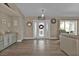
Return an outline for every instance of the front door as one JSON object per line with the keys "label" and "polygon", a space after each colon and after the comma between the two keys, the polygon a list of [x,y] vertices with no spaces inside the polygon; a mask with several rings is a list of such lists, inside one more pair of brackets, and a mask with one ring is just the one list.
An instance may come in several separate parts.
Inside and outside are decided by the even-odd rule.
{"label": "front door", "polygon": [[49,31],[50,27],[49,29],[50,25],[49,27],[49,21],[47,20],[35,20],[33,21],[34,27],[33,31],[34,35],[34,38],[40,38],[38,39],[43,38],[49,38],[50,34],[50,29]]}

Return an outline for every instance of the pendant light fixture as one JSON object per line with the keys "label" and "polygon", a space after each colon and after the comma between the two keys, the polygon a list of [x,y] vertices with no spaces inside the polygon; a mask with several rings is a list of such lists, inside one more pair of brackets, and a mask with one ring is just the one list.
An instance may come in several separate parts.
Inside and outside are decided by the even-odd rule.
{"label": "pendant light fixture", "polygon": [[41,11],[42,13],[41,17],[43,18],[45,15],[44,16],[45,10],[43,9]]}
{"label": "pendant light fixture", "polygon": [[43,7],[41,10],[41,16],[38,16],[38,19],[41,20],[45,20],[45,9]]}

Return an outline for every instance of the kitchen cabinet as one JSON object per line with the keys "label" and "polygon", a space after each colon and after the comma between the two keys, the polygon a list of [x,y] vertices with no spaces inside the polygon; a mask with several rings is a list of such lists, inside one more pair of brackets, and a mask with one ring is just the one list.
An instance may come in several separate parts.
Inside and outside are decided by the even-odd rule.
{"label": "kitchen cabinet", "polygon": [[79,39],[76,38],[78,37],[74,38],[75,36],[74,37],[67,35],[60,35],[60,46],[61,50],[62,50],[68,54],[68,55],[73,56],[77,56],[78,55],[79,57],[79,51],[78,50],[79,46],[78,42],[79,44]]}
{"label": "kitchen cabinet", "polygon": [[14,33],[10,34],[12,33],[8,34],[9,41],[9,45],[10,45],[16,42],[16,34]]}
{"label": "kitchen cabinet", "polygon": [[9,42],[8,41],[9,45],[13,44],[12,41],[12,34],[8,34]]}
{"label": "kitchen cabinet", "polygon": [[13,34],[12,35],[12,43],[15,43],[17,38],[15,33]]}
{"label": "kitchen cabinet", "polygon": [[4,48],[8,47],[8,43],[9,39],[7,34],[5,34],[3,40],[4,38]]}
{"label": "kitchen cabinet", "polygon": [[3,36],[0,36],[0,51],[3,50],[4,46],[2,45],[4,45],[3,40]]}
{"label": "kitchen cabinet", "polygon": [[3,42],[0,42],[0,51],[4,49]]}
{"label": "kitchen cabinet", "polygon": [[1,36],[0,37],[0,51],[6,48],[11,45],[17,41],[16,37],[16,33],[7,33]]}

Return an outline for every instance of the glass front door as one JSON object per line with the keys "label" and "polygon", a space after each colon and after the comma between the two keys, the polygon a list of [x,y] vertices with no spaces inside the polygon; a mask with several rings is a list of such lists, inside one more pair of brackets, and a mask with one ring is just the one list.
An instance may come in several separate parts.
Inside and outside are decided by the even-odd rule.
{"label": "glass front door", "polygon": [[33,29],[34,37],[37,38],[49,38],[50,34],[49,30],[50,28],[49,29],[50,25],[49,27],[49,21],[47,20],[34,20],[33,22],[34,26]]}

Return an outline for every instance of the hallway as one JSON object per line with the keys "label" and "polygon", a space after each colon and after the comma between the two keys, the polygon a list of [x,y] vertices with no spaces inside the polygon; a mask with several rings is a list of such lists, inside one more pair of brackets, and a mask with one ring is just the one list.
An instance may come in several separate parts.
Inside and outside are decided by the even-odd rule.
{"label": "hallway", "polygon": [[3,56],[66,56],[66,54],[60,50],[59,41],[60,40],[34,40],[30,39],[32,40],[23,40],[23,42],[19,42],[14,44],[0,52],[0,55]]}

